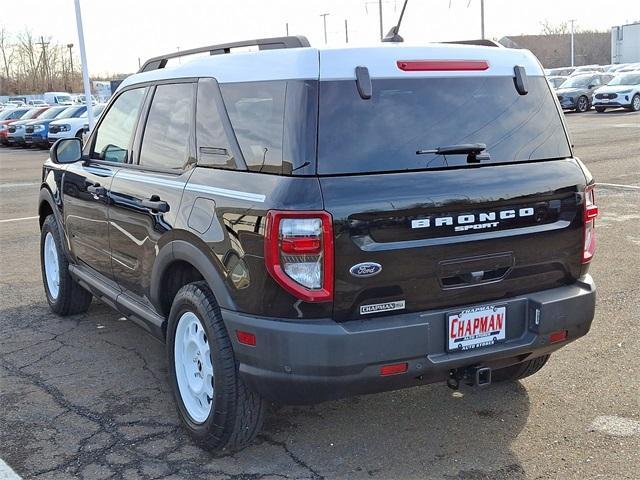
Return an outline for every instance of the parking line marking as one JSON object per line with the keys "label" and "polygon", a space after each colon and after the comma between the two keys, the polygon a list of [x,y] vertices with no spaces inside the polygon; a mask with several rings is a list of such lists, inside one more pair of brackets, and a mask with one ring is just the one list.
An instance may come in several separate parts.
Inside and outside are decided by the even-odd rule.
{"label": "parking line marking", "polygon": [[612,187],[625,188],[637,190],[640,190],[640,186],[628,185],[609,183],[605,183],[597,182],[596,185],[603,186],[608,187],[606,186]]}
{"label": "parking line marking", "polygon": [[0,189],[7,188],[14,188],[25,187],[36,186],[42,184],[39,182],[24,182],[20,183],[14,183],[0,184]]}
{"label": "parking line marking", "polygon": [[22,480],[21,477],[17,474],[0,458],[0,480]]}
{"label": "parking line marking", "polygon": [[640,436],[640,421],[614,415],[610,415],[608,416],[600,416],[596,417],[590,426],[591,430],[598,431],[613,436],[625,437]]}
{"label": "parking line marking", "polygon": [[29,217],[25,217],[9,219],[0,220],[0,223],[4,223],[20,221],[31,220],[39,218],[38,216],[33,216]]}

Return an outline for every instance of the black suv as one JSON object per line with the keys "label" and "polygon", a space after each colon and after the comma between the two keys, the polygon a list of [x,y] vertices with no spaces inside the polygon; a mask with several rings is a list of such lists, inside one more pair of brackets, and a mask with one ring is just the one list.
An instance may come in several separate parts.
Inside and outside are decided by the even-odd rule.
{"label": "black suv", "polygon": [[[44,166],[39,203],[43,279],[49,305],[60,316],[87,311],[94,295],[166,343],[169,373],[181,419],[194,438],[211,449],[238,448],[250,442],[260,428],[267,401],[300,404],[445,381],[453,388],[523,378],[541,369],[553,351],[588,333],[594,314],[595,288],[587,270],[595,248],[594,224],[597,212],[591,175],[572,153],[558,102],[531,52],[473,45],[384,46],[322,50],[311,48],[302,36],[212,46],[179,54],[207,53],[211,55],[170,68],[166,65],[176,54],[151,59],[119,88],[83,147],[77,138],[58,140]],[[234,52],[252,44],[260,50]]]}

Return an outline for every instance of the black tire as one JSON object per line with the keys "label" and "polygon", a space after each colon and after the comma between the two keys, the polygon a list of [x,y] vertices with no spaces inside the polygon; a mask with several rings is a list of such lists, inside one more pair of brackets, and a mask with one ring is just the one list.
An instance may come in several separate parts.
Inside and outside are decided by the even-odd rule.
{"label": "black tire", "polygon": [[[179,290],[174,299],[169,316],[167,330],[167,348],[169,379],[176,401],[180,418],[192,438],[202,447],[212,451],[224,450],[235,451],[249,445],[261,429],[266,409],[266,403],[259,394],[249,389],[240,376],[231,343],[215,297],[204,281],[186,285]],[[187,411],[178,386],[174,346],[179,320],[187,312],[194,313],[202,325],[210,351],[210,358],[213,369],[213,404],[207,418],[201,423],[195,422]]]}
{"label": "black tire", "polygon": [[[63,248],[62,247],[62,235],[58,224],[54,215],[49,215],[44,222],[41,231],[41,240],[40,244],[41,264],[42,277],[46,296],[50,307],[53,312],[59,315],[64,316],[82,313],[87,311],[92,301],[92,294],[79,285],[69,274],[69,263]],[[58,268],[59,273],[58,278],[59,283],[57,296],[52,295],[48,286],[47,275],[45,265],[45,255],[44,250],[46,237],[50,232],[57,252]]]}
{"label": "black tire", "polygon": [[590,109],[590,104],[588,98],[585,96],[581,96],[577,99],[576,104],[576,109],[575,107],[576,112],[584,113]]}
{"label": "black tire", "polygon": [[632,99],[631,104],[629,108],[630,111],[634,111],[636,112],[640,111],[640,94],[635,94],[633,98]]}
{"label": "black tire", "polygon": [[604,107],[595,107],[596,112],[601,113],[605,112],[606,108]]}
{"label": "black tire", "polygon": [[542,369],[549,359],[551,355],[546,355],[504,368],[498,369],[492,371],[492,382],[496,383],[507,382],[511,382],[528,377],[536,373],[541,369]]}

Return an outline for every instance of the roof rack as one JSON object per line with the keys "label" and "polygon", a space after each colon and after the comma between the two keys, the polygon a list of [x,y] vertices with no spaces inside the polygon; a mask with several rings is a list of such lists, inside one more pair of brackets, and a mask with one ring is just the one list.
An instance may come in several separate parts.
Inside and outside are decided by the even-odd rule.
{"label": "roof rack", "polygon": [[169,59],[177,58],[207,52],[211,55],[226,54],[231,53],[231,49],[241,47],[247,47],[256,46],[261,50],[309,47],[310,45],[308,39],[303,36],[287,36],[285,37],[279,37],[251,40],[247,40],[223,44],[202,47],[165,54],[149,59],[143,64],[138,73],[150,71],[165,68]]}
{"label": "roof rack", "polygon": [[469,40],[447,41],[441,43],[450,44],[459,44],[476,45],[483,46],[496,47],[503,48],[504,46],[497,42],[491,40],[485,39],[479,39],[475,40]]}

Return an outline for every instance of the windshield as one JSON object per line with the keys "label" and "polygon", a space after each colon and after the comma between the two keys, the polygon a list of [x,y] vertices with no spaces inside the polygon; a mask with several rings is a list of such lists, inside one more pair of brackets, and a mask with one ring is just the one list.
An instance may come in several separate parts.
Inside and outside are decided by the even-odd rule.
{"label": "windshield", "polygon": [[75,117],[80,107],[74,106],[65,109],[57,116],[54,118],[58,119],[63,119],[68,118]]}
{"label": "windshield", "polygon": [[608,84],[613,86],[618,85],[640,85],[640,73],[636,74],[625,74],[617,76]]}
{"label": "windshield", "polygon": [[562,85],[562,88],[576,88],[587,87],[592,81],[594,77],[592,76],[578,76],[567,79]]}
{"label": "windshield", "polygon": [[55,97],[57,103],[69,102],[71,101],[71,97],[69,96],[59,95]]}
{"label": "windshield", "polygon": [[4,120],[17,118],[22,114],[24,113],[24,110],[8,109],[0,112],[0,120]]}
{"label": "windshield", "polygon": [[25,114],[20,117],[20,120],[27,120],[32,119],[37,117],[40,112],[42,112],[42,108],[36,108],[34,109],[28,110]]}
{"label": "windshield", "polygon": [[60,113],[61,112],[65,110],[64,108],[56,107],[47,110],[40,116],[37,118],[40,120],[46,120],[56,118]]}
{"label": "windshield", "polygon": [[529,90],[527,95],[518,95],[512,77],[435,77],[424,79],[372,79],[373,97],[364,101],[358,93],[355,81],[320,81],[318,140],[318,173],[323,174],[394,171],[459,166],[467,166],[466,155],[415,154],[420,150],[460,144],[483,143],[490,158],[486,163],[538,160],[567,157],[571,155],[563,125],[545,77],[529,76]]}
{"label": "windshield", "polygon": [[[94,116],[98,116],[101,114],[105,107],[105,105],[99,105],[94,107],[93,112]],[[80,118],[86,118],[88,117],[88,113],[86,110],[81,116],[80,114]]]}

